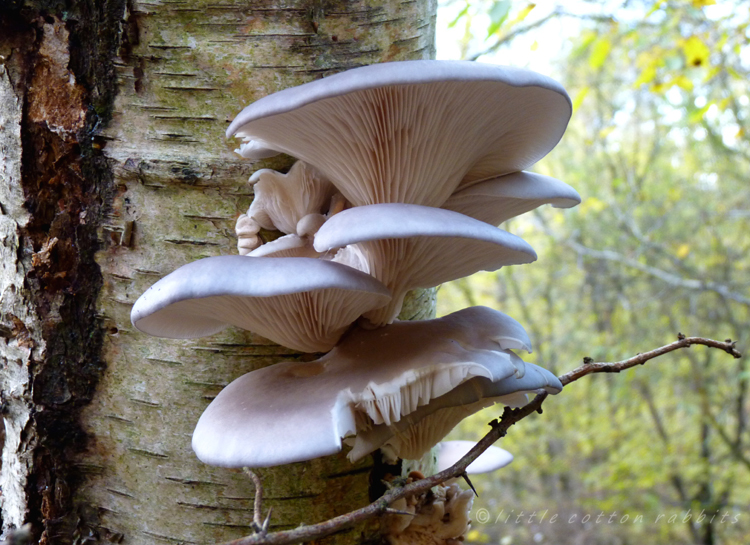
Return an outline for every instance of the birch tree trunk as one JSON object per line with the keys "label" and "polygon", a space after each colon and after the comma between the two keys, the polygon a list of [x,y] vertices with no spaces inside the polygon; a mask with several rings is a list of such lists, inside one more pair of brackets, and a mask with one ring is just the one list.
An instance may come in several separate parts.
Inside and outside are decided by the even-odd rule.
{"label": "birch tree trunk", "polygon": [[[433,56],[435,0],[282,1],[74,0],[67,2],[11,2],[0,10],[0,337],[2,403],[4,426],[2,465],[2,521],[4,534],[30,520],[41,543],[213,543],[249,534],[254,490],[243,473],[204,466],[192,454],[189,437],[201,412],[222,387],[245,372],[300,355],[235,328],[209,338],[187,341],[156,340],[136,332],[128,320],[132,304],[149,285],[179,266],[202,257],[235,253],[234,222],[253,199],[247,179],[256,168],[289,168],[288,157],[253,163],[240,159],[223,136],[228,122],[247,104],[271,92],[362,64]],[[274,530],[319,521],[367,503],[369,460],[353,466],[341,456],[261,471]],[[357,528],[329,542],[358,544],[369,529]],[[409,311],[418,317],[431,312],[430,304],[416,302]]]}

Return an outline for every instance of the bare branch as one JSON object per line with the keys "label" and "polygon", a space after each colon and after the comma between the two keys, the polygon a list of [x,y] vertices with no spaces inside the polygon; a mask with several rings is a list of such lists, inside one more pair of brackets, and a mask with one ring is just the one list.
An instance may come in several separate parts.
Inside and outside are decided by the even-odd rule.
{"label": "bare branch", "polygon": [[566,12],[560,8],[556,8],[555,10],[538,20],[523,26],[518,27],[500,37],[493,43],[481,51],[470,56],[467,60],[475,61],[482,56],[496,52],[499,48],[520,36],[543,25],[554,18],[561,17],[566,17],[584,20],[590,20],[600,22],[611,23],[614,19],[610,16],[606,15],[588,14],[579,14]]}
{"label": "bare branch", "polygon": [[672,286],[701,291],[713,291],[726,298],[750,306],[750,298],[740,293],[733,291],[727,286],[708,280],[707,281],[684,278],[675,274],[642,263],[610,250],[597,250],[589,248],[573,241],[566,241],[568,245],[581,255],[589,256],[594,258],[616,262],[631,267],[660,279]]}
{"label": "bare branch", "polygon": [[555,17],[559,16],[558,11],[553,11],[552,13],[534,22],[522,27],[519,27],[501,37],[492,44],[483,50],[472,55],[468,60],[475,61],[482,56],[495,52],[503,45],[510,42],[519,36],[527,33],[532,30],[541,26]]}
{"label": "bare branch", "polygon": [[685,337],[679,333],[677,341],[648,352],[642,353],[623,361],[612,363],[598,363],[584,360],[583,365],[559,377],[562,383],[566,385],[577,380],[586,375],[596,373],[617,373],[645,363],[650,360],[670,352],[683,348],[687,348],[693,345],[702,345],[722,350],[736,358],[741,358],[741,353],[735,349],[736,343],[730,340],[722,342],[700,337]]}
{"label": "bare branch", "polygon": [[[524,407],[514,409],[505,407],[500,418],[490,422],[491,430],[462,458],[451,467],[441,472],[406,485],[392,488],[376,501],[365,507],[314,525],[302,526],[296,529],[265,534],[257,534],[229,542],[223,545],[285,545],[315,540],[354,526],[362,521],[394,511],[389,505],[403,497],[419,494],[445,481],[462,476],[466,471],[467,466],[498,440],[506,435],[511,426],[535,412],[542,413],[541,407],[548,394],[544,393],[538,395]],[[623,361],[611,363],[595,363],[590,361],[568,373],[559,377],[564,386],[589,374],[605,372],[618,372],[639,365],[667,353],[697,344],[722,350],[736,358],[742,357],[735,347],[735,343],[729,340],[723,342],[697,337],[686,337],[679,335],[678,341]]]}

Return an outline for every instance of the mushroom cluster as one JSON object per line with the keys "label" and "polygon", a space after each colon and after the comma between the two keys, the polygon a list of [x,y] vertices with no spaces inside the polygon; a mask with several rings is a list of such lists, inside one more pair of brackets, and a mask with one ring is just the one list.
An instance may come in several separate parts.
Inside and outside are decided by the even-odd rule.
{"label": "mushroom cluster", "polygon": [[[388,545],[460,545],[463,541],[462,536],[467,533],[471,523],[469,516],[475,494],[470,490],[463,490],[455,483],[443,483],[425,492],[396,500],[390,507],[401,514],[386,514],[381,525],[381,533]],[[406,478],[406,483],[425,477],[420,472],[414,471]]]}
{"label": "mushroom cluster", "polygon": [[[523,171],[553,149],[563,134],[571,113],[570,99],[557,82],[529,71],[474,63],[433,61],[410,61],[362,67],[270,95],[243,109],[226,133],[244,139],[238,153],[253,160],[283,152],[299,159],[287,174],[261,169],[251,177],[256,199],[236,223],[239,255],[207,258],[182,267],[150,287],[132,307],[135,328],[158,337],[187,338],[213,334],[230,325],[250,330],[297,351],[325,354],[313,361],[278,363],[237,378],[214,399],[200,419],[193,436],[193,449],[203,462],[229,467],[280,465],[335,453],[348,443],[353,461],[379,449],[389,458],[418,459],[469,414],[497,402],[516,407],[526,403],[528,392],[560,392],[562,383],[547,370],[524,362],[513,350],[532,350],[523,326],[505,314],[485,307],[472,307],[439,319],[410,322],[396,320],[408,290],[429,288],[473,273],[536,260],[536,254],[525,241],[495,226],[543,204],[569,208],[581,202],[577,192],[559,180]],[[282,237],[263,243],[260,229],[281,231]]]}

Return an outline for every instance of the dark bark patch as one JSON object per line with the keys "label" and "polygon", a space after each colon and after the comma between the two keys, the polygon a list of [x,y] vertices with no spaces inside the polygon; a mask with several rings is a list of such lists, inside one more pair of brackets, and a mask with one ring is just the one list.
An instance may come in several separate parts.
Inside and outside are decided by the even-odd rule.
{"label": "dark bark patch", "polygon": [[[20,234],[28,251],[20,257],[27,272],[26,286],[31,304],[41,321],[44,352],[30,367],[34,408],[32,427],[36,440],[33,472],[29,481],[29,518],[41,532],[40,543],[68,544],[89,535],[97,520],[86,520],[85,510],[73,505],[74,492],[83,478],[74,463],[76,455],[88,447],[88,437],[79,424],[80,411],[91,399],[105,366],[101,358],[103,331],[96,315],[96,303],[103,279],[94,257],[99,246],[97,231],[114,193],[112,173],[101,151],[103,144],[96,134],[110,117],[115,91],[113,60],[119,48],[120,19],[124,12],[124,0],[84,0],[73,2],[27,2],[0,14],[0,41],[9,74],[24,103],[22,171],[21,181],[30,218]],[[19,320],[11,334],[22,342],[34,342]]]}

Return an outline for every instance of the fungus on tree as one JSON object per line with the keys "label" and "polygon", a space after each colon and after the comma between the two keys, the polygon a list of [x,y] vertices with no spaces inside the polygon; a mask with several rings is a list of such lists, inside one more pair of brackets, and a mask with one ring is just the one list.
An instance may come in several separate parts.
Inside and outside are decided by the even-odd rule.
{"label": "fungus on tree", "polygon": [[492,225],[498,225],[511,218],[525,213],[545,204],[550,204],[557,208],[571,208],[581,203],[580,195],[571,186],[554,178],[530,172],[515,172],[510,174],[481,182],[456,192],[443,204],[442,208],[461,213]]}
{"label": "fungus on tree", "polygon": [[[413,322],[400,322],[374,330],[358,329],[348,333],[331,352],[314,362],[283,362],[251,372],[235,380],[214,399],[199,420],[193,438],[193,448],[200,459],[209,464],[230,467],[264,467],[311,459],[341,451],[343,437],[357,434],[350,458],[357,459],[382,446],[370,447],[381,438],[380,428],[395,429],[403,420],[444,399],[463,384],[480,378],[497,387],[490,394],[493,402],[516,402],[518,398],[510,395],[516,391],[508,380],[518,378],[523,392],[545,387],[556,379],[535,371],[536,367],[524,363],[511,349],[529,349],[529,341],[522,327],[508,316],[484,307],[472,307],[439,319]],[[428,450],[451,429],[443,426],[439,438],[433,433],[414,433],[422,417],[409,419],[410,449]],[[450,398],[457,412],[468,416],[460,397]],[[367,433],[367,440],[358,441],[359,433]],[[477,400],[468,395],[472,408]],[[391,439],[391,434],[382,441],[383,445]],[[439,410],[435,407],[426,417]]]}
{"label": "fungus on tree", "polygon": [[[236,224],[240,256],[210,258],[182,267],[150,288],[133,307],[132,318],[137,329],[156,335],[181,338],[212,334],[231,324],[256,332],[287,347],[309,352],[331,351],[314,362],[282,362],[241,376],[224,389],[202,415],[192,440],[199,459],[218,466],[272,466],[326,455],[341,451],[343,437],[353,446],[348,456],[355,460],[379,448],[392,457],[419,458],[464,417],[490,404],[523,405],[529,392],[558,393],[563,386],[553,374],[520,359],[512,350],[531,350],[528,337],[519,324],[502,313],[478,306],[436,320],[394,323],[407,290],[433,286],[483,270],[533,261],[537,256],[526,242],[494,226],[544,203],[572,207],[581,199],[571,187],[551,178],[523,171],[548,153],[562,137],[571,112],[571,101],[558,82],[525,70],[463,62],[409,61],[361,67],[271,95],[243,109],[226,132],[245,139],[238,153],[253,160],[283,152],[300,159],[286,175],[263,169],[252,176],[256,200]],[[260,246],[260,228],[280,230],[285,236]],[[468,508],[465,520],[450,528],[446,543],[460,535],[468,525]],[[445,503],[467,502],[446,492]]]}
{"label": "fungus on tree", "polygon": [[333,347],[347,328],[364,312],[387,304],[391,297],[390,292],[373,277],[343,265],[327,261],[307,258],[286,258],[268,259],[244,256],[218,256],[195,261],[179,268],[150,287],[136,302],[131,312],[131,320],[136,328],[151,335],[172,338],[191,338],[212,335],[231,325],[252,331],[286,347],[305,352],[325,352]]}
{"label": "fungus on tree", "polygon": [[[472,490],[463,490],[455,483],[444,483],[419,494],[405,497],[395,501],[390,507],[404,514],[389,514],[384,517],[380,529],[383,536],[390,545],[462,545],[464,536],[470,527],[471,522],[469,516],[473,504],[474,494]],[[412,472],[407,479],[407,483],[423,477],[419,472]]]}
{"label": "fungus on tree", "polygon": [[562,390],[562,385],[557,377],[545,369],[530,363],[525,363],[525,374],[521,377],[514,375],[495,381],[480,376],[471,378],[463,382],[444,395],[434,398],[414,411],[389,425],[384,423],[359,431],[352,442],[352,449],[348,455],[350,460],[357,460],[379,448],[387,459],[419,459],[436,444],[463,419],[484,408],[499,403],[513,407],[519,407],[528,403],[527,395],[542,392],[557,394]]}
{"label": "fungus on tree", "polygon": [[356,244],[359,258],[354,262],[348,253],[344,254],[343,262],[370,274],[382,282],[393,293],[393,298],[387,306],[365,313],[364,317],[377,327],[392,322],[400,311],[404,297],[410,289],[434,287],[442,283],[469,275],[481,270],[494,271],[506,265],[528,263],[537,259],[534,250],[522,239],[483,222],[449,210],[416,205],[389,203],[349,208],[330,219],[318,230],[314,240],[314,248],[321,253]]}
{"label": "fungus on tree", "polygon": [[477,63],[421,60],[378,64],[354,69],[269,95],[246,107],[229,126],[226,135],[244,138],[240,153],[247,157],[259,157],[259,149],[264,156],[274,150],[288,154],[312,165],[327,177],[353,206],[390,202],[441,206],[455,190],[483,180],[526,169],[547,154],[562,137],[572,111],[569,97],[557,81],[526,70]]}

